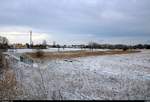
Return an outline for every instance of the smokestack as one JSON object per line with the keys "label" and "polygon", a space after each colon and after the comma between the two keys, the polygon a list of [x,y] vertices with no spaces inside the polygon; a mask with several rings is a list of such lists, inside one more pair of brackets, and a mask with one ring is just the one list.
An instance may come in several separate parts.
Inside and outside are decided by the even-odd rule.
{"label": "smokestack", "polygon": [[30,46],[32,43],[32,31],[30,31]]}

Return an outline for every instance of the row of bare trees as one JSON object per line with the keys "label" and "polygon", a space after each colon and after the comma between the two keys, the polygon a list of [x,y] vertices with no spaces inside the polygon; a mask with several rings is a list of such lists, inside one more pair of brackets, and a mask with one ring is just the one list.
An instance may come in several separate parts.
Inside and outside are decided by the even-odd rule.
{"label": "row of bare trees", "polygon": [[131,45],[117,44],[111,45],[113,44],[100,44],[95,42],[91,42],[87,45],[82,45],[83,48],[98,49],[150,49],[150,44],[143,44]]}

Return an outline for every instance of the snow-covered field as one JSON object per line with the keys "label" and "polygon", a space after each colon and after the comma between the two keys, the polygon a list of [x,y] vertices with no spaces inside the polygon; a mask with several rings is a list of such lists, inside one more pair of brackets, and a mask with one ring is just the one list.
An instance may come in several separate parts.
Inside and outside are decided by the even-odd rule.
{"label": "snow-covered field", "polygon": [[[37,50],[35,49],[18,49],[12,50],[14,49],[8,49],[8,52],[12,52],[13,51],[15,53],[23,53],[30,52],[34,52]],[[63,48],[65,49],[61,48],[60,47],[59,51],[72,51],[83,50],[79,48]],[[58,51],[58,48],[47,48],[49,49],[44,49],[41,51],[50,52],[54,52]],[[94,51],[106,51],[109,49],[94,49]],[[88,49],[83,49],[86,50],[90,50]]]}
{"label": "snow-covered field", "polygon": [[19,96],[23,99],[64,99],[62,100],[69,99],[73,100],[76,99],[93,100],[97,99],[104,100],[106,99],[111,100],[116,99],[143,100],[150,100],[150,50],[142,50],[142,52],[138,53],[127,54],[119,55],[115,55],[95,56],[78,58],[61,60],[46,61],[42,61],[37,67],[25,66],[19,62],[11,65],[15,71],[19,83],[21,83],[24,87],[24,92],[22,96]]}

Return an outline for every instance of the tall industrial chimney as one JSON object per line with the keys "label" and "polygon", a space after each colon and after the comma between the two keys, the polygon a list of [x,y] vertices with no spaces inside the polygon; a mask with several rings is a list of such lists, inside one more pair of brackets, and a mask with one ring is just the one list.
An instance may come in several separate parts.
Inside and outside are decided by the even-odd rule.
{"label": "tall industrial chimney", "polygon": [[32,31],[30,31],[30,45],[32,45]]}

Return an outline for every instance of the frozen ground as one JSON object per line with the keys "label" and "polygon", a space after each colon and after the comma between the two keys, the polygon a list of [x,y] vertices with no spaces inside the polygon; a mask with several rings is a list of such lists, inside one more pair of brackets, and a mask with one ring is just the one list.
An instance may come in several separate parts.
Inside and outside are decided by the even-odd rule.
{"label": "frozen ground", "polygon": [[[8,49],[8,52],[10,52],[14,51],[16,53],[20,53],[33,52],[37,50],[35,49],[18,49],[14,50],[12,49]],[[60,47],[59,51],[71,51],[84,50],[88,50],[90,49],[86,49],[74,48],[63,48],[65,49],[61,48]],[[43,51],[48,52],[54,52],[58,51],[58,48],[49,48],[47,49],[43,49]],[[100,51],[105,51],[109,49],[95,49],[93,50]]]}
{"label": "frozen ground", "polygon": [[13,69],[15,70],[18,81],[23,85],[24,89],[24,94],[20,97],[23,99],[64,99],[62,100],[69,99],[73,100],[75,99],[94,100],[98,99],[103,100],[107,99],[110,100],[116,99],[143,100],[150,100],[150,50],[142,50],[142,52],[138,53],[127,54],[121,55],[111,55],[87,57],[71,59],[60,60],[48,61],[44,61],[34,67],[24,65],[20,62],[12,65]]}

